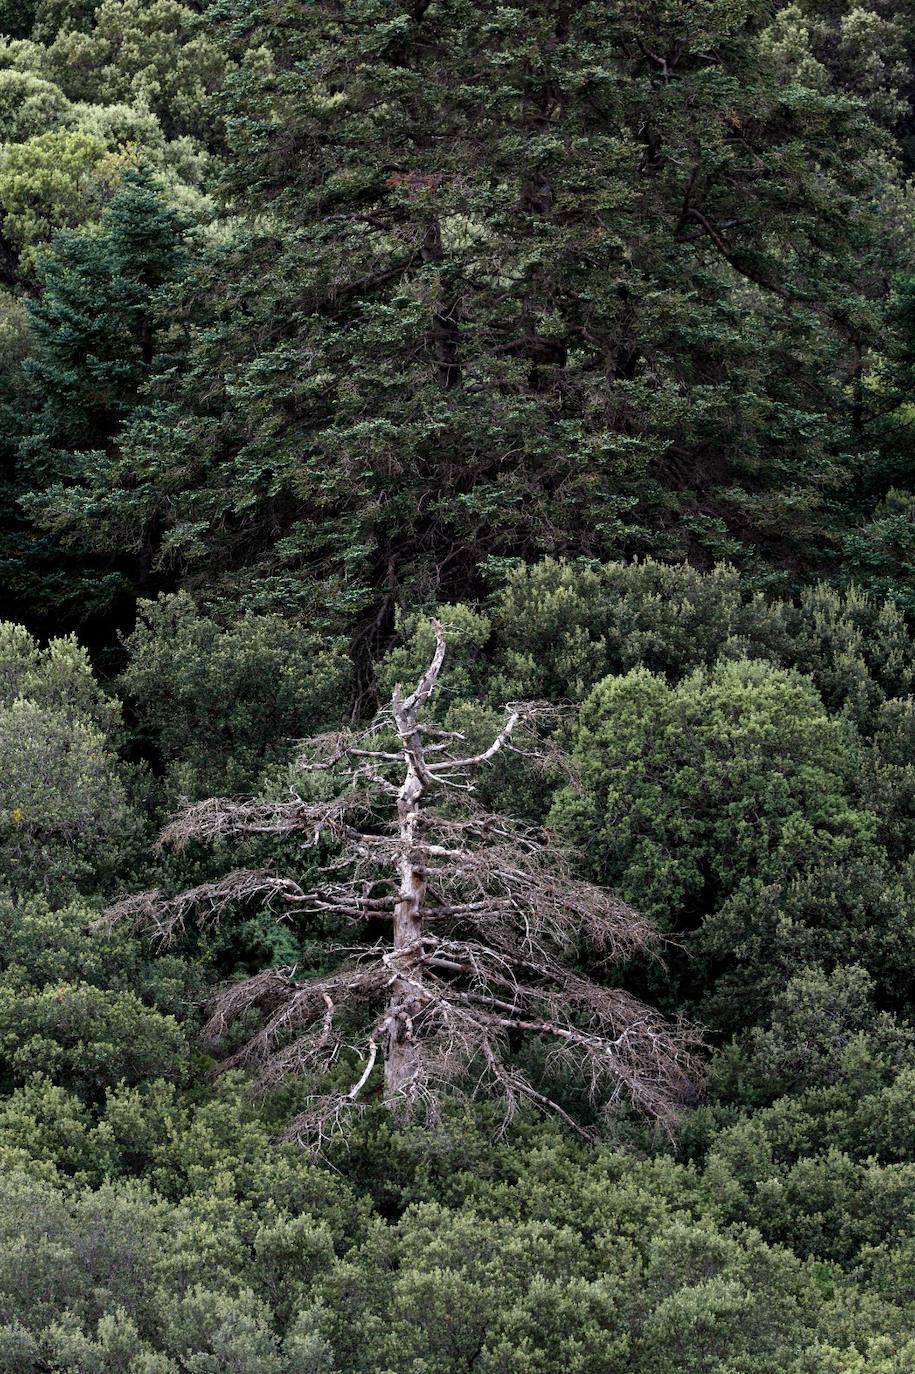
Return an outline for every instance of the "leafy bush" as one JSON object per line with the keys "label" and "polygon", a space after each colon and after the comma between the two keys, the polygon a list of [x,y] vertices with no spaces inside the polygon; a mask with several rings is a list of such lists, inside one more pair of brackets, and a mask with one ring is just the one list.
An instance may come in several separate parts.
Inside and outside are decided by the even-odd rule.
{"label": "leafy bush", "polygon": [[850,720],[830,714],[808,677],[761,662],[735,662],[698,670],[675,685],[643,668],[600,682],[583,704],[575,737],[575,762],[581,788],[568,788],[556,799],[551,822],[578,845],[589,873],[677,932],[693,932],[691,982],[700,981],[705,1015],[720,1025],[740,1024],[761,1011],[789,972],[818,958],[835,964],[859,959],[881,977],[883,989],[900,996],[910,985],[915,933],[908,918],[912,876],[907,865],[897,871],[879,841],[879,823],[859,785],[867,749]]}
{"label": "leafy bush", "polygon": [[0,626],[0,852],[6,881],[18,889],[59,893],[90,881],[103,886],[136,839],[139,823],[129,803],[121,770],[110,739],[117,709],[98,692],[85,653],[71,640],[54,641],[42,651],[20,626]]}
{"label": "leafy bush", "polygon": [[642,666],[675,682],[695,669],[723,659],[756,658],[799,670],[811,678],[830,710],[845,710],[859,723],[868,725],[877,707],[888,698],[907,695],[915,683],[915,646],[903,615],[894,604],[852,588],[844,593],[822,583],[803,588],[797,604],[747,594],[735,569],[721,565],[706,574],[686,565],[666,565],[648,560],[641,563],[576,564],[548,561],[515,570],[494,605],[492,616],[496,653],[495,687],[512,695],[581,700],[601,678]]}
{"label": "leafy bush", "polygon": [[171,787],[190,796],[250,789],[266,763],[289,756],[295,740],[340,719],[348,687],[349,661],[339,645],[328,646],[301,624],[273,615],[248,615],[227,629],[197,610],[187,593],[142,604],[137,626],[127,641],[130,657],[122,685],[133,698],[141,728],[168,764]]}

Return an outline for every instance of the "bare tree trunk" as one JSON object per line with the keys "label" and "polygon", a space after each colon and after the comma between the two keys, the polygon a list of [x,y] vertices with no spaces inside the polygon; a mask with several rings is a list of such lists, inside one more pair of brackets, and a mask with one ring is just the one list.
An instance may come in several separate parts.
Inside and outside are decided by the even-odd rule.
{"label": "bare tree trunk", "polygon": [[385,1097],[389,1099],[409,1093],[409,1085],[416,1075],[417,1059],[413,1035],[413,1022],[420,1005],[417,959],[422,931],[422,909],[426,887],[425,869],[414,857],[414,839],[420,799],[425,789],[412,763],[398,797],[398,814],[401,851],[398,867],[400,881],[394,910],[392,963],[398,974],[392,985],[387,1018],[388,1040],[385,1062]]}
{"label": "bare tree trunk", "polygon": [[418,713],[429,697],[436,683],[444,656],[445,640],[442,627],[436,622],[436,650],[432,662],[414,692],[404,699],[399,685],[394,691],[392,706],[406,764],[406,775],[398,793],[397,806],[399,841],[398,873],[399,885],[394,911],[392,964],[396,975],[392,984],[386,1021],[388,1040],[385,1062],[385,1100],[410,1096],[410,1086],[417,1078],[418,1052],[414,1036],[414,1020],[422,1004],[419,956],[421,952],[422,914],[426,890],[426,869],[416,844],[421,802],[428,778],[421,731],[418,725]]}

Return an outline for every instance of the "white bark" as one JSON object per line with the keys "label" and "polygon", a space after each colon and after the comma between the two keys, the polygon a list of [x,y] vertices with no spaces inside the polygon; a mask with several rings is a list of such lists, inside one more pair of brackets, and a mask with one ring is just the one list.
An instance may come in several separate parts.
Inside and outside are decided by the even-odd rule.
{"label": "white bark", "polygon": [[419,1070],[418,1052],[413,1032],[414,1021],[423,1007],[417,976],[417,965],[422,952],[423,908],[427,885],[425,855],[417,844],[420,809],[429,776],[417,715],[435,687],[445,654],[445,634],[440,622],[435,622],[436,648],[433,659],[415,690],[404,699],[399,683],[394,691],[392,705],[406,768],[405,777],[397,795],[398,847],[397,865],[399,881],[393,919],[393,965],[398,972],[393,981],[386,1022],[385,1091],[386,1099],[409,1098]]}

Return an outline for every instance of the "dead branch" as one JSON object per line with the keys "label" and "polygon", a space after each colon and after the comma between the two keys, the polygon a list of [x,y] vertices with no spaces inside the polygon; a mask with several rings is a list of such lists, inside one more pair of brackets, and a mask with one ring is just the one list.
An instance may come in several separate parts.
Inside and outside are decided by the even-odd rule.
{"label": "dead branch", "polygon": [[356,808],[360,801],[365,805],[371,804],[372,797],[359,789],[327,801],[307,802],[297,797],[279,801],[255,799],[239,800],[216,798],[184,806],[161,833],[159,843],[182,849],[192,841],[210,845],[254,835],[304,834],[307,844],[314,844],[323,833],[337,831],[345,816]]}
{"label": "dead branch", "polygon": [[445,1095],[496,1094],[503,1102],[507,1121],[523,1102],[560,1117],[570,1128],[588,1135],[546,1082],[535,1086],[516,1061],[516,1045],[526,1038],[541,1043],[547,1079],[564,1079],[605,1113],[627,1103],[669,1128],[681,1103],[696,1099],[697,1032],[669,1021],[625,991],[591,980],[571,967],[585,948],[608,963],[655,949],[659,939],[652,925],[615,894],[576,877],[571,859],[548,833],[483,808],[473,796],[474,775],[506,751],[556,761],[553,745],[539,745],[533,726],[556,717],[545,703],[512,703],[490,743],[470,749],[462,735],[419,719],[437,684],[446,651],[446,631],[437,621],[432,660],[411,692],[395,687],[390,707],[365,730],[328,733],[309,742],[298,767],[346,779],[344,790],[329,800],[214,799],[184,806],[160,837],[163,844],[220,843],[256,835],[301,836],[305,849],[332,838],[334,855],[312,887],[268,870],[240,870],[172,897],[155,890],[121,900],[104,916],[168,943],[193,917],[204,926],[215,924],[229,907],[245,902],[278,903],[280,918],[328,917],[346,926],[385,932],[335,952],[339,965],[329,974],[302,976],[294,969],[270,970],[220,989],[211,1000],[204,1038],[217,1050],[241,1016],[254,1017],[258,1028],[221,1065],[249,1067],[264,1090],[294,1075],[323,1075],[339,1063],[358,1062],[347,1091],[315,1096],[290,1128],[290,1138],[321,1144],[361,1110],[370,1084],[381,1075],[386,1106],[402,1115],[435,1120]]}
{"label": "dead branch", "polygon": [[133,932],[148,934],[158,944],[169,944],[185,929],[188,917],[194,913],[201,928],[216,926],[227,909],[254,897],[265,900],[268,905],[271,899],[278,896],[288,903],[306,902],[306,895],[294,881],[263,870],[236,870],[213,882],[204,883],[175,896],[167,897],[158,889],[127,897],[107,908],[98,925],[126,924]]}

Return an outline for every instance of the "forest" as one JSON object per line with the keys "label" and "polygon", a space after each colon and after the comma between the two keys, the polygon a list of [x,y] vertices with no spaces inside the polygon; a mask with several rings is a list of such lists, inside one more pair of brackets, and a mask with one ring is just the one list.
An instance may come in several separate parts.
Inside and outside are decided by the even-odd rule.
{"label": "forest", "polygon": [[911,1374],[915,1367],[915,0],[0,0],[0,1374]]}

